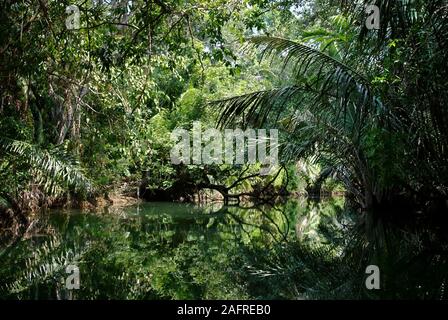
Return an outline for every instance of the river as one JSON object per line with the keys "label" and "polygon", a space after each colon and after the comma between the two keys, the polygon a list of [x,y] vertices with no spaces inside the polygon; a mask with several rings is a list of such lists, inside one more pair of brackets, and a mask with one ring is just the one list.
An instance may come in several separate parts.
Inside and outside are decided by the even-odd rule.
{"label": "river", "polygon": [[[200,206],[174,203],[144,203],[130,207],[106,209],[100,212],[87,213],[76,210],[51,210],[37,216],[21,239],[2,249],[0,257],[3,283],[0,287],[1,298],[42,299],[237,299],[296,298],[297,288],[287,283],[282,289],[274,282],[260,280],[282,276],[273,274],[271,262],[254,259],[258,256],[265,258],[282,246],[299,241],[311,242],[325,240],[318,230],[323,219],[326,224],[336,222],[337,213],[341,211],[343,199],[339,198],[312,205],[304,200],[296,200],[272,206],[223,207],[220,203]],[[67,280],[74,270],[79,274],[79,289],[67,290]]]}

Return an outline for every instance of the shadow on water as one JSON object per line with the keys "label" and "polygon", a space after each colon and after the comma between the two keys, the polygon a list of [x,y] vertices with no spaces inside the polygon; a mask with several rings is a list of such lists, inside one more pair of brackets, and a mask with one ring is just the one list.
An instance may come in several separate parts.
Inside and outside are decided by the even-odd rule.
{"label": "shadow on water", "polygon": [[[372,223],[344,210],[344,198],[336,198],[318,202],[308,202],[304,200],[292,200],[272,206],[246,207],[228,207],[217,205],[199,207],[191,205],[167,203],[145,203],[138,206],[92,214],[82,213],[76,210],[47,212],[36,218],[20,240],[0,247],[0,299],[243,299],[251,299],[420,298],[446,298],[445,288],[448,270],[446,248],[441,244],[435,245],[430,233],[412,233],[387,227],[379,222]],[[367,290],[365,284],[365,268],[371,264],[379,265],[381,286],[380,290]],[[66,272],[69,265],[79,267],[80,289],[68,290],[65,283],[71,274]]]}

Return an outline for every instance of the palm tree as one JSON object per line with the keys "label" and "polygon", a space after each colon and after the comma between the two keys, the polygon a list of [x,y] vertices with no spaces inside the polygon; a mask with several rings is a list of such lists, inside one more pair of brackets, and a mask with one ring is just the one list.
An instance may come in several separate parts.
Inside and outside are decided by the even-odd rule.
{"label": "palm tree", "polygon": [[262,57],[280,60],[283,66],[282,74],[290,74],[291,84],[287,86],[248,94],[218,101],[223,110],[220,120],[222,126],[239,120],[245,126],[275,126],[283,131],[288,140],[281,146],[284,159],[310,158],[323,164],[326,168],[334,171],[360,207],[367,210],[384,207],[398,201],[403,196],[415,204],[421,204],[430,198],[439,200],[448,198],[448,170],[445,164],[448,159],[448,112],[446,108],[447,94],[446,87],[448,78],[446,64],[447,57],[448,7],[444,0],[430,2],[415,0],[389,1],[381,0],[375,2],[381,11],[380,30],[367,30],[364,24],[365,6],[372,1],[339,1],[341,15],[332,18],[336,36],[327,33],[324,43],[322,36],[293,41],[277,37],[258,36],[248,39],[249,44],[261,49]]}

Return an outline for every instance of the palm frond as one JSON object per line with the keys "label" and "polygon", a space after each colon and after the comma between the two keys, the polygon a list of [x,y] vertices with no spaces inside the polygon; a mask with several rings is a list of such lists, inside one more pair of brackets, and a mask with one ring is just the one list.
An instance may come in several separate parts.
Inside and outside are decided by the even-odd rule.
{"label": "palm frond", "polygon": [[364,85],[368,85],[368,79],[362,74],[346,64],[310,46],[283,38],[267,36],[256,36],[248,39],[248,42],[258,48],[263,47],[262,54],[262,58],[273,58],[277,56],[281,57],[283,61],[283,68],[291,68],[294,74],[301,75],[306,74],[309,69],[313,71],[328,67],[334,70],[339,70],[351,76],[350,77],[355,81]]}
{"label": "palm frond", "polygon": [[[47,150],[42,149],[24,141],[20,141],[2,137],[0,140],[0,149],[2,153],[14,155],[30,165],[33,171],[36,182],[42,185],[46,191],[53,194],[57,193],[55,186],[65,184],[74,188],[78,191],[92,192],[92,185],[82,172],[77,164],[67,160],[62,157]],[[56,152],[60,153],[61,151]]]}
{"label": "palm frond", "polygon": [[[298,86],[290,86],[288,87],[259,91],[239,96],[212,102],[216,105],[224,109],[219,119],[218,124],[223,125],[228,124],[234,120],[239,116],[244,114],[243,125],[247,125],[249,123],[255,125],[261,125],[266,122],[266,120],[270,112],[276,110],[281,112],[283,108],[288,102],[292,101],[300,95],[303,89]],[[281,114],[277,113],[277,120]]]}
{"label": "palm frond", "polygon": [[[384,107],[381,102],[374,94],[366,77],[349,66],[318,50],[305,45],[281,38],[262,36],[249,38],[250,43],[257,47],[264,46],[262,53],[263,57],[279,56],[283,61],[283,68],[291,69],[296,79],[296,83],[291,86],[282,88],[257,92],[215,102],[218,106],[222,106],[224,110],[220,119],[220,124],[231,122],[237,117],[245,115],[245,121],[258,125],[264,124],[268,117],[269,113],[285,106],[288,102],[292,102],[297,109],[306,103],[308,107],[319,108],[331,108],[333,112],[345,117],[351,105],[356,109],[357,117],[361,120],[368,114],[379,116],[388,121],[393,119]],[[289,107],[289,111],[295,110]]]}
{"label": "palm frond", "polygon": [[52,237],[33,251],[25,261],[25,269],[16,271],[18,272],[13,274],[12,281],[0,286],[0,292],[10,295],[18,295],[29,290],[38,284],[49,283],[55,286],[65,274],[65,268],[69,265],[79,265],[83,258],[91,249],[92,244],[88,242],[81,244],[76,244],[72,247],[67,246],[67,244],[61,242],[61,239],[57,237]]}
{"label": "palm frond", "polygon": [[11,206],[10,205],[8,201],[0,194],[0,208],[3,207],[7,208]]}

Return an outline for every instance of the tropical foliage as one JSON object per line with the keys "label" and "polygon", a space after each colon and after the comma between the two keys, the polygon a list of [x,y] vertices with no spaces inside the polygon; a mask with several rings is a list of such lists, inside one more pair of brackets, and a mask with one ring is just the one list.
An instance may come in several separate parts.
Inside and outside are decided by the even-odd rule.
{"label": "tropical foliage", "polygon": [[[446,0],[359,0],[166,0],[107,1],[5,0],[0,3],[0,256],[5,283],[0,286],[1,297],[28,298],[48,290],[46,297],[71,298],[59,283],[66,266],[74,262],[81,265],[84,271],[97,264],[80,298],[445,298],[448,213],[448,90],[448,5]],[[239,165],[225,164],[173,164],[169,155],[175,142],[170,135],[178,127],[192,133],[194,122],[200,122],[204,128],[279,129],[280,161],[267,175],[260,175],[261,163]],[[101,211],[103,206],[124,200],[209,203],[222,202],[227,205],[217,212],[190,212],[186,205],[178,208],[187,220],[194,216],[197,230],[178,229],[176,208],[148,220],[131,219],[128,212],[105,209],[109,218],[82,215],[76,228],[57,229],[45,209],[71,207]],[[384,272],[384,292],[364,291],[363,283],[365,264],[378,264]],[[343,205],[331,205],[331,210],[322,208],[321,197],[334,194],[345,195]],[[366,6],[375,5],[380,12],[378,28],[368,28]],[[309,202],[280,204],[284,199],[307,195]],[[212,230],[209,246],[203,243],[204,229]],[[109,288],[111,273],[118,280]],[[23,269],[14,271],[16,259]],[[432,274],[423,280],[418,274]]]}
{"label": "tropical foliage", "polygon": [[280,126],[291,139],[284,146],[284,154],[288,159],[312,158],[337,174],[360,208],[383,211],[408,203],[407,210],[429,210],[430,205],[446,212],[447,187],[446,156],[446,112],[446,67],[444,53],[446,49],[446,23],[447,7],[445,1],[436,1],[429,3],[422,1],[376,1],[382,13],[380,31],[370,31],[365,28],[363,11],[367,2],[356,6],[343,4],[338,15],[329,17],[330,30],[317,29],[300,37],[295,41],[269,36],[255,36],[248,40],[256,47],[262,47],[262,57],[277,57],[291,81],[289,85],[235,97],[218,102],[226,109],[221,117],[221,123],[227,123],[244,115],[244,124]]}

